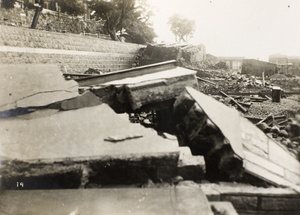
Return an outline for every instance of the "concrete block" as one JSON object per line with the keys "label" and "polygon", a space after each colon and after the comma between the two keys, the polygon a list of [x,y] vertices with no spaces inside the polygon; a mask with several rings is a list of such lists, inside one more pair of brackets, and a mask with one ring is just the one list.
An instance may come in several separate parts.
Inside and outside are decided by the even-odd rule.
{"label": "concrete block", "polygon": [[195,181],[204,179],[205,177],[205,164],[204,157],[202,156],[193,156],[189,147],[179,147],[180,151],[178,163],[178,175],[182,176],[184,180],[195,180]]}

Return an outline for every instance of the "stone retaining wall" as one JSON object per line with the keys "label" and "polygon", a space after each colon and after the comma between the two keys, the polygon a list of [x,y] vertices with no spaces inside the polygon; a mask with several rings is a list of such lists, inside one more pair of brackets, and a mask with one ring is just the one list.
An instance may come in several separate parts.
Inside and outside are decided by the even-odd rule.
{"label": "stone retaining wall", "polygon": [[287,188],[278,188],[272,187],[268,188],[256,187],[250,185],[242,184],[221,183],[219,184],[201,184],[201,188],[207,196],[209,201],[226,201],[231,202],[234,207],[240,215],[252,214],[261,215],[269,215],[278,214],[283,215],[287,214],[292,215],[298,215],[300,211],[300,197],[299,193]]}
{"label": "stone retaining wall", "polygon": [[92,37],[66,33],[58,33],[39,30],[35,30],[21,27],[15,27],[0,25],[0,64],[21,64],[26,63],[30,64],[35,63],[50,64],[59,64],[64,72],[77,73],[83,73],[89,68],[98,69],[105,72],[118,70],[122,69],[131,68],[135,60],[140,47],[139,45],[130,43],[124,43]]}

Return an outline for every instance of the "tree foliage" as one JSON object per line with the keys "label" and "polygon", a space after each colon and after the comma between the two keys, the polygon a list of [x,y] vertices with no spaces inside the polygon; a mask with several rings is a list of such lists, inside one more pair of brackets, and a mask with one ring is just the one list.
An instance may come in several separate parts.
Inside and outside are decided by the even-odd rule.
{"label": "tree foliage", "polygon": [[171,31],[172,31],[175,36],[175,40],[178,42],[182,41],[185,42],[186,42],[192,37],[195,30],[195,22],[194,20],[190,20],[181,16],[177,14],[175,14],[169,18],[169,22],[168,23],[170,26]]}
{"label": "tree foliage", "polygon": [[113,40],[117,40],[121,39],[117,36],[117,32],[120,35],[125,34],[127,39],[133,42],[138,43],[142,43],[152,42],[155,36],[154,30],[148,22],[152,12],[146,10],[146,5],[144,0],[114,0],[108,1],[100,0],[94,0],[91,5],[91,9],[95,11],[96,17],[101,19],[105,21],[105,29],[110,36]]}
{"label": "tree foliage", "polygon": [[74,0],[56,0],[59,6],[60,6],[61,12],[66,13],[68,13],[70,15],[75,15],[75,16],[84,14],[85,10],[83,5]]}
{"label": "tree foliage", "polygon": [[2,0],[1,3],[1,7],[7,9],[9,9],[14,8],[14,3],[15,5],[16,0]]}

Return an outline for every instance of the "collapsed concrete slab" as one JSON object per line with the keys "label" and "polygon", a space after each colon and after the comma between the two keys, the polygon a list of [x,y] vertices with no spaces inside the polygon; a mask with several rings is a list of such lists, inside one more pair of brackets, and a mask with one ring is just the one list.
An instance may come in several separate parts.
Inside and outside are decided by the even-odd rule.
{"label": "collapsed concrete slab", "polygon": [[287,186],[299,191],[300,179],[300,162],[279,144],[267,136],[258,128],[249,121],[240,115],[236,110],[232,109],[201,93],[191,88],[186,88],[186,91],[177,100],[174,105],[174,110],[177,116],[177,131],[180,144],[189,146],[194,154],[203,154],[205,157],[208,176],[212,179],[215,177],[219,179],[230,180],[250,180],[248,175],[278,186]]}
{"label": "collapsed concrete slab", "polygon": [[171,106],[177,96],[184,90],[186,86],[197,88],[198,84],[195,71],[175,66],[176,61],[168,61],[157,64],[134,68],[129,70],[116,72],[109,74],[98,75],[94,77],[89,77],[77,80],[81,89],[85,90],[89,89],[102,100],[101,101],[108,104],[117,112],[128,112],[137,111],[142,108],[147,108],[153,110],[164,109],[171,101]]}
{"label": "collapsed concrete slab", "polygon": [[25,64],[23,65],[0,65],[0,72],[1,76],[0,83],[0,95],[1,99],[0,104],[0,111],[6,111],[11,109],[33,107],[37,107],[46,106],[55,102],[60,101],[78,96],[78,84],[74,81],[66,81],[63,77],[57,65],[33,65]]}
{"label": "collapsed concrete slab", "polygon": [[137,77],[114,81],[105,83],[105,85],[112,85],[116,86],[123,85],[125,89],[124,98],[128,98],[130,105],[133,110],[137,110],[143,106],[153,104],[170,100],[176,98],[183,91],[186,86],[194,87],[197,88],[197,81],[195,77],[196,72],[194,71],[179,67],[178,67],[164,71],[151,74],[141,75]]}
{"label": "collapsed concrete slab", "polygon": [[106,214],[120,215],[127,214],[143,214],[147,215],[154,214],[162,214],[166,215],[181,214],[193,215],[198,214],[213,215],[206,197],[203,193],[200,188],[196,189],[192,188],[182,188],[170,187],[172,188],[150,189],[127,188],[119,189],[89,189],[67,190],[45,190],[15,191],[6,191],[0,194],[0,205],[2,213],[9,215],[22,215],[29,214],[33,215],[48,214],[91,214],[89,215]]}
{"label": "collapsed concrete slab", "polygon": [[48,116],[27,119],[12,118],[0,120],[0,131],[1,135],[0,148],[2,187],[6,189],[17,189],[16,183],[22,181],[26,189],[59,188],[68,188],[85,187],[92,184],[100,185],[113,184],[124,184],[145,183],[149,179],[155,182],[162,181],[169,181],[176,175],[179,153],[177,141],[173,141],[159,137],[154,130],[145,128],[138,124],[133,124],[116,114],[105,104],[98,106],[68,111],[58,112]]}

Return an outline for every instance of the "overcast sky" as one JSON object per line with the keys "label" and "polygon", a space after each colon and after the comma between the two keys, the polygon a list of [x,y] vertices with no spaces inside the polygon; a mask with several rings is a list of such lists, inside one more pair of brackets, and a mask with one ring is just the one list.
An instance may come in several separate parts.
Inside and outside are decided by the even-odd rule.
{"label": "overcast sky", "polygon": [[158,35],[157,42],[165,41],[166,42],[174,42],[174,35],[171,33],[169,25],[167,24],[169,17],[175,13],[179,13],[187,18],[196,20],[196,32],[190,42],[197,44],[205,44],[207,53],[217,56],[243,56],[247,58],[253,58],[267,61],[269,55],[277,53],[300,56],[300,0],[148,0],[148,2],[155,7],[155,17],[153,17],[153,27]]}

